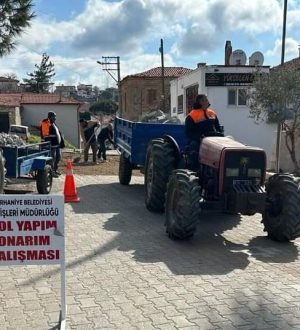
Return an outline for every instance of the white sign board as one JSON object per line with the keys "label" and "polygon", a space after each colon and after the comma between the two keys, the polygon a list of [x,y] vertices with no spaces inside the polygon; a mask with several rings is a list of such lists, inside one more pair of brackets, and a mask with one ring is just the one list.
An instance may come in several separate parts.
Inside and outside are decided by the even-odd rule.
{"label": "white sign board", "polygon": [[31,195],[2,195],[0,201],[0,265],[29,265],[52,264],[61,264],[64,259],[64,205],[63,196],[55,195],[51,196]]}
{"label": "white sign board", "polygon": [[62,325],[64,328],[66,311],[65,298],[65,248],[64,225],[64,197],[61,195],[0,195],[0,266],[17,265],[40,265],[61,264],[61,298],[62,302],[61,319]]}

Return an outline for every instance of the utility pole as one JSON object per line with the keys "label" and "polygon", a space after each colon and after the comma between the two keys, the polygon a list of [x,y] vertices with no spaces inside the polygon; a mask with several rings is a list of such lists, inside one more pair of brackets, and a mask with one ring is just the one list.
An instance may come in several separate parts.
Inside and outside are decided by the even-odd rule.
{"label": "utility pole", "polygon": [[[98,64],[102,65],[102,69],[108,73],[113,79],[117,84],[118,88],[119,108],[119,114],[121,118],[122,116],[122,104],[121,85],[120,66],[120,57],[118,56],[102,56],[103,61],[97,61]],[[117,71],[117,78],[110,72],[112,71]]]}
{"label": "utility pole", "polygon": [[[284,0],[283,20],[283,24],[282,41],[281,61],[281,65],[284,65],[285,51],[285,47],[286,27],[287,7],[287,0]],[[277,126],[277,132],[276,151],[276,169],[275,167],[276,173],[279,173],[280,167],[280,153],[281,137],[281,133],[282,121],[281,119]]]}
{"label": "utility pole", "polygon": [[163,43],[163,39],[161,39],[160,42],[160,46],[159,50],[161,54],[161,74],[162,88],[161,101],[162,107],[162,111],[165,112],[165,87],[164,66],[164,54]]}

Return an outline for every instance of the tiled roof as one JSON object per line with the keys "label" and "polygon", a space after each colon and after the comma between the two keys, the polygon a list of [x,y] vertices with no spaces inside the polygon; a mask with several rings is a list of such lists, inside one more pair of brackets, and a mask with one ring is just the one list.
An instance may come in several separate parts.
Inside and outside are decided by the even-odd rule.
{"label": "tiled roof", "polygon": [[72,98],[66,98],[56,94],[43,94],[27,93],[23,93],[21,103],[24,104],[78,104],[82,103]]}
{"label": "tiled roof", "polygon": [[[288,65],[286,66],[292,65],[298,68],[300,68],[300,57],[299,57],[283,63],[285,64],[283,65]],[[271,69],[277,69],[275,68],[280,67],[280,65],[276,66],[275,66]]]}
{"label": "tiled roof", "polygon": [[24,93],[0,93],[0,105],[4,105],[19,106],[22,104],[77,104],[81,104],[81,102],[71,98],[60,97],[60,95],[54,94],[46,94]]}
{"label": "tiled roof", "polygon": [[[190,72],[194,70],[186,68],[180,67],[164,67],[164,77],[169,78],[175,78]],[[130,78],[140,78],[138,77],[145,78],[156,78],[161,77],[161,67],[157,67],[151,69],[144,72],[139,73],[127,76],[123,79]]]}
{"label": "tiled roof", "polygon": [[0,92],[0,106],[3,106],[16,107],[20,106],[21,100],[21,94],[1,94]]}

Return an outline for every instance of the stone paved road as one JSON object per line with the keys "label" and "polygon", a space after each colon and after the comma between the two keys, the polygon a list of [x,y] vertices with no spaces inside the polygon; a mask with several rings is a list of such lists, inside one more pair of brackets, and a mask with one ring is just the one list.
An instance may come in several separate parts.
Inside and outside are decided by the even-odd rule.
{"label": "stone paved road", "polygon": [[[127,187],[119,185],[116,177],[76,176],[77,189],[82,201],[77,204],[65,204],[66,235],[67,291],[67,329],[277,329],[300,329],[300,264],[299,260],[300,240],[287,244],[274,243],[265,238],[259,216],[245,217],[211,214],[205,216],[198,228],[198,232],[192,240],[183,242],[169,240],[165,234],[162,215],[149,213],[144,206],[142,177],[134,177],[131,185]],[[0,329],[57,329],[60,287],[59,269],[55,266],[29,266],[25,267],[0,267]],[[56,180],[54,190],[62,192],[64,177]]]}

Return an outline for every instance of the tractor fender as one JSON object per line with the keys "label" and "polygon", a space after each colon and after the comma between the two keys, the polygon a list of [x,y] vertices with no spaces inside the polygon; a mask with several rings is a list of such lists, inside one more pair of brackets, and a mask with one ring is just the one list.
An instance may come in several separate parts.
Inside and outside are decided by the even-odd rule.
{"label": "tractor fender", "polygon": [[181,152],[178,144],[174,138],[172,136],[168,135],[164,135],[163,138],[163,140],[167,142],[171,145],[172,145],[172,146],[174,150],[174,155],[176,159],[176,161],[179,161],[181,158]]}

